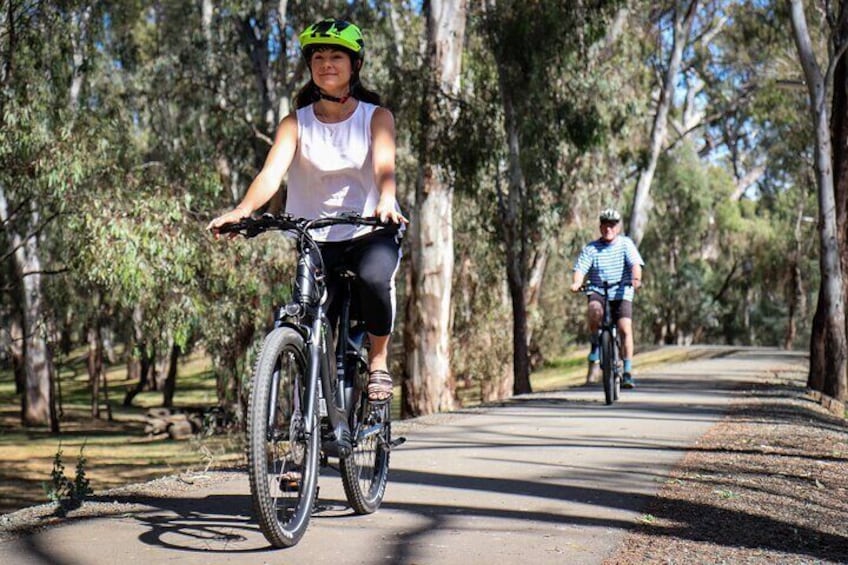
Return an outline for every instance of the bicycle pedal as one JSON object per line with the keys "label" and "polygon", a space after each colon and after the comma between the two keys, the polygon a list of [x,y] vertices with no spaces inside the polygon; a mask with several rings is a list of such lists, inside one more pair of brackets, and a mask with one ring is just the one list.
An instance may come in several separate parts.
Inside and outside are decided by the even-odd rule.
{"label": "bicycle pedal", "polygon": [[300,483],[302,479],[302,474],[298,471],[291,471],[284,473],[280,477],[279,482],[280,489],[284,492],[298,491]]}
{"label": "bicycle pedal", "polygon": [[389,448],[390,450],[395,448],[398,447],[406,442],[406,438],[402,436],[392,440],[389,444]]}

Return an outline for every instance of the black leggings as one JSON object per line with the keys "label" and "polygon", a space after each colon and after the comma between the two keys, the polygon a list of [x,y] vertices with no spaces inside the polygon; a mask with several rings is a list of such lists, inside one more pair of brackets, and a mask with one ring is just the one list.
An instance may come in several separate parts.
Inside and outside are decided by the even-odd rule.
{"label": "black leggings", "polygon": [[337,317],[340,306],[334,299],[338,292],[340,281],[338,274],[340,270],[349,270],[357,275],[356,283],[353,292],[352,317],[360,319],[365,323],[367,331],[376,336],[386,336],[392,332],[396,310],[395,276],[399,266],[402,253],[400,247],[401,235],[391,230],[383,230],[352,240],[340,242],[327,242],[319,244],[328,278],[327,282],[329,306],[328,307],[329,319],[334,321]]}

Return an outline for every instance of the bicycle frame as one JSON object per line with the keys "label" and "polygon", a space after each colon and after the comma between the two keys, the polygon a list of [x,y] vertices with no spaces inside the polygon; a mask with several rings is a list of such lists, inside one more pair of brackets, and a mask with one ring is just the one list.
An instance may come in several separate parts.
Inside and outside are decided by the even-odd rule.
{"label": "bicycle frame", "polygon": [[[275,316],[275,327],[290,327],[302,336],[307,347],[309,370],[306,383],[308,390],[318,390],[318,395],[307,394],[304,408],[305,422],[316,422],[320,428],[322,417],[326,416],[333,431],[335,442],[324,442],[324,448],[343,458],[350,454],[352,441],[349,423],[356,389],[351,367],[347,362],[349,355],[359,357],[359,353],[351,349],[349,337],[351,295],[350,290],[352,275],[342,272],[341,298],[342,304],[336,339],[332,340],[333,332],[326,310],[327,277],[318,245],[309,234],[309,230],[343,223],[375,226],[380,224],[378,220],[362,218],[358,216],[341,216],[308,221],[287,216],[266,216],[229,225],[220,233],[239,232],[250,238],[272,229],[292,232],[298,235],[297,242],[298,259],[291,302],[279,308]],[[279,384],[275,379],[271,398],[275,398]],[[315,429],[306,429],[307,434],[317,433]],[[318,407],[313,400],[317,399]]]}
{"label": "bicycle frame", "polygon": [[[339,320],[330,320],[326,270],[318,244],[309,234],[309,230],[339,224],[383,226],[378,219],[347,215],[311,220],[283,215],[265,215],[220,227],[219,233],[239,233],[249,238],[270,230],[288,231],[297,235],[297,264],[291,301],[275,311],[275,327],[265,338],[254,373],[248,421],[248,474],[257,521],[265,537],[276,547],[289,547],[297,543],[306,530],[317,495],[319,467],[329,465],[328,456],[337,456],[346,498],[357,515],[375,512],[382,501],[388,479],[389,451],[404,442],[404,438],[391,439],[390,405],[369,402],[364,394],[368,362],[361,346],[365,328],[358,324],[351,328],[352,274],[341,270],[340,309]],[[339,321],[335,338],[333,325]]]}

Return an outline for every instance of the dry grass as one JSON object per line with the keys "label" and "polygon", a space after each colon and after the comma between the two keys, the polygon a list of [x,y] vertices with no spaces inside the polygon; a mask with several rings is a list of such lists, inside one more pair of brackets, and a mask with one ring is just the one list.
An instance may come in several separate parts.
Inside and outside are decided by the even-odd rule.
{"label": "dry grass", "polygon": [[[242,462],[243,456],[238,436],[220,436],[187,441],[153,440],[144,435],[144,414],[148,407],[161,405],[161,393],[145,392],[136,397],[136,407],[124,408],[120,406],[129,383],[122,367],[116,367],[107,374],[114,420],[91,419],[86,377],[78,361],[64,366],[61,377],[64,402],[60,436],[53,435],[46,428],[21,428],[19,398],[14,392],[14,384],[10,373],[0,373],[0,514],[48,501],[41,484],[49,479],[54,457],[58,450],[62,449],[66,475],[71,478],[82,446],[87,460],[86,473],[95,492],[180,471],[232,465]],[[180,367],[178,389],[175,399],[175,406],[213,405],[215,398],[215,385],[206,360],[199,354],[188,358]]]}

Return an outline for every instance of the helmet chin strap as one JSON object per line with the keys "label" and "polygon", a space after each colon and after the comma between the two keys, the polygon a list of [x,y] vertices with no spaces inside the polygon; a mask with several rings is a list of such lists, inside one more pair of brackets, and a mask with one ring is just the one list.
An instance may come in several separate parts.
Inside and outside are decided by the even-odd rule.
{"label": "helmet chin strap", "polygon": [[320,98],[333,102],[341,104],[345,103],[350,97],[350,91],[342,97],[336,97],[329,95],[325,93],[319,89],[319,94]]}

